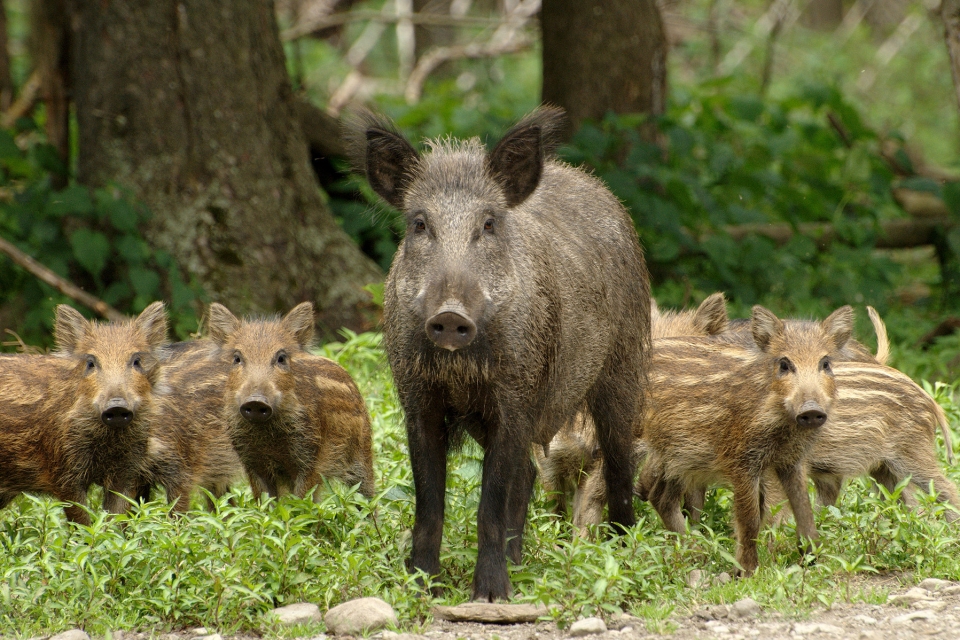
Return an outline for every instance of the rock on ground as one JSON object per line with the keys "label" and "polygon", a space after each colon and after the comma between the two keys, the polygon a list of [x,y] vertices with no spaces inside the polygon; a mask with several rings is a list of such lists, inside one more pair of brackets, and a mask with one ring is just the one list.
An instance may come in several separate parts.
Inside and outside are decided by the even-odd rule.
{"label": "rock on ground", "polygon": [[311,603],[297,603],[273,609],[269,612],[268,617],[272,617],[275,621],[285,626],[289,626],[297,624],[304,624],[312,622],[319,622],[321,618],[319,607]]}
{"label": "rock on ground", "polygon": [[388,625],[396,625],[398,621],[393,608],[386,602],[378,598],[369,597],[348,601],[329,610],[323,618],[329,632],[338,635],[350,635],[357,636],[379,630]]}

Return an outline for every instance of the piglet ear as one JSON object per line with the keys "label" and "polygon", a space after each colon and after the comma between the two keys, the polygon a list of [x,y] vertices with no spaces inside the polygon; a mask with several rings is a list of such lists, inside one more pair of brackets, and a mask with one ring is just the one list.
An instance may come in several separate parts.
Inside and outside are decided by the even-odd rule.
{"label": "piglet ear", "polygon": [[726,306],[725,295],[721,292],[717,292],[707,297],[699,306],[694,315],[694,324],[706,335],[717,335],[727,330],[729,322]]}
{"label": "piglet ear", "polygon": [[314,317],[313,306],[311,302],[303,302],[295,307],[283,318],[282,323],[286,329],[292,332],[301,348],[307,349],[313,341],[314,333]]}
{"label": "piglet ear", "polygon": [[66,354],[76,353],[78,345],[90,329],[90,322],[74,308],[65,304],[61,304],[56,307],[56,312],[54,332],[56,348],[58,352]]}
{"label": "piglet ear", "polygon": [[852,337],[854,320],[854,313],[851,306],[847,305],[839,308],[832,313],[821,323],[821,327],[836,350],[842,349]]}
{"label": "piglet ear", "polygon": [[168,342],[167,333],[168,327],[166,310],[163,302],[157,301],[147,306],[141,314],[135,319],[134,323],[147,339],[147,343],[153,348],[160,347]]}
{"label": "piglet ear", "polygon": [[399,132],[393,122],[386,117],[367,110],[361,110],[347,115],[344,121],[343,133],[347,143],[349,154],[356,170],[364,172],[373,190],[395,208],[402,208],[404,194],[421,156]]}
{"label": "piglet ear", "polygon": [[509,207],[517,206],[526,200],[538,186],[546,160],[552,153],[555,146],[556,132],[561,129],[565,114],[560,108],[544,106],[533,112],[518,123],[501,139],[490,153],[487,160],[490,173],[502,188]]}
{"label": "piglet ear", "polygon": [[208,313],[208,327],[210,338],[217,344],[222,346],[233,333],[239,328],[240,320],[229,311],[224,305],[215,302],[210,305]]}
{"label": "piglet ear", "polygon": [[782,337],[784,330],[783,322],[774,314],[765,308],[759,305],[755,305],[752,309],[751,326],[751,332],[755,342],[762,351],[767,351],[772,340],[779,337]]}

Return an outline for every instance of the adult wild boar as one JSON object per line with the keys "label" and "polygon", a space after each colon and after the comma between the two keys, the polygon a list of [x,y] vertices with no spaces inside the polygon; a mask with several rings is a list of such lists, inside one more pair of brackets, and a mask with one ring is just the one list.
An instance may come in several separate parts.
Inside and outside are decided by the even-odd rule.
{"label": "adult wild boar", "polygon": [[632,526],[632,424],[642,408],[650,313],[648,274],[634,227],[624,208],[598,179],[553,158],[553,134],[564,117],[559,109],[543,107],[520,121],[488,153],[479,140],[434,139],[423,155],[410,145],[387,119],[369,113],[359,116],[355,127],[357,158],[375,192],[404,213],[407,229],[385,283],[383,324],[386,349],[405,417],[417,498],[409,569],[438,574],[448,452],[464,428],[485,448],[478,519],[478,552],[472,598],[491,601],[511,595],[505,555],[519,562],[527,507],[535,475],[530,446],[548,444],[558,429],[584,408],[592,415],[604,460],[610,520],[621,527]]}

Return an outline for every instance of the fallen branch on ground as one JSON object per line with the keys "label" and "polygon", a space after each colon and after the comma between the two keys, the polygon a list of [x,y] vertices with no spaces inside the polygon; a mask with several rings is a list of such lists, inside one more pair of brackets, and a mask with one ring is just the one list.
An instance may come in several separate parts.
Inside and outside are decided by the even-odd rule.
{"label": "fallen branch on ground", "polygon": [[76,286],[37,261],[4,239],[0,237],[0,252],[4,253],[14,262],[42,281],[53,287],[65,295],[95,311],[99,315],[113,321],[125,320],[126,316],[106,303]]}

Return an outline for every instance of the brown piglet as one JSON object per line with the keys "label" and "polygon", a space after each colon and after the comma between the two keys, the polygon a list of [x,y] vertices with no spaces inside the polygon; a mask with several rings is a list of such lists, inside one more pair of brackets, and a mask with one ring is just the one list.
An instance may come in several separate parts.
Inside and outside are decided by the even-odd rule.
{"label": "brown piglet", "polygon": [[751,322],[752,347],[721,337],[664,339],[655,341],[650,376],[651,402],[641,426],[642,437],[660,460],[662,473],[648,495],[667,528],[681,533],[686,528],[680,507],[686,491],[721,482],[732,486],[734,494],[734,518],[737,535],[737,560],[744,573],[752,574],[758,566],[757,540],[763,511],[761,481],[765,473],[772,470],[783,487],[797,520],[797,532],[803,542],[817,538],[807,487],[806,460],[828,416],[837,394],[832,363],[851,336],[853,316],[850,306],[840,308],[819,324],[787,324],[762,307],[754,306]]}
{"label": "brown piglet", "polygon": [[52,355],[0,355],[0,392],[4,399],[4,409],[0,414],[0,509],[22,492],[49,494],[60,500],[74,503],[64,509],[69,520],[83,524],[91,522],[88,513],[83,509],[90,484],[100,484],[105,488],[104,507],[114,514],[125,511],[128,504],[120,494],[126,493],[143,467],[148,448],[149,419],[155,399],[155,385],[161,373],[156,351],[166,342],[167,322],[163,304],[155,301],[134,320],[104,323],[86,320],[78,311],[64,304],[57,307],[55,326],[56,352]]}
{"label": "brown piglet", "polygon": [[210,338],[219,346],[219,357],[228,367],[225,389],[221,401],[221,418],[257,496],[265,491],[272,497],[289,490],[300,498],[327,478],[337,478],[349,485],[359,484],[360,493],[370,497],[374,494],[371,424],[362,396],[349,374],[337,363],[306,351],[314,335],[313,305],[307,302],[297,306],[281,319],[238,319],[223,305],[212,303],[209,313]]}

